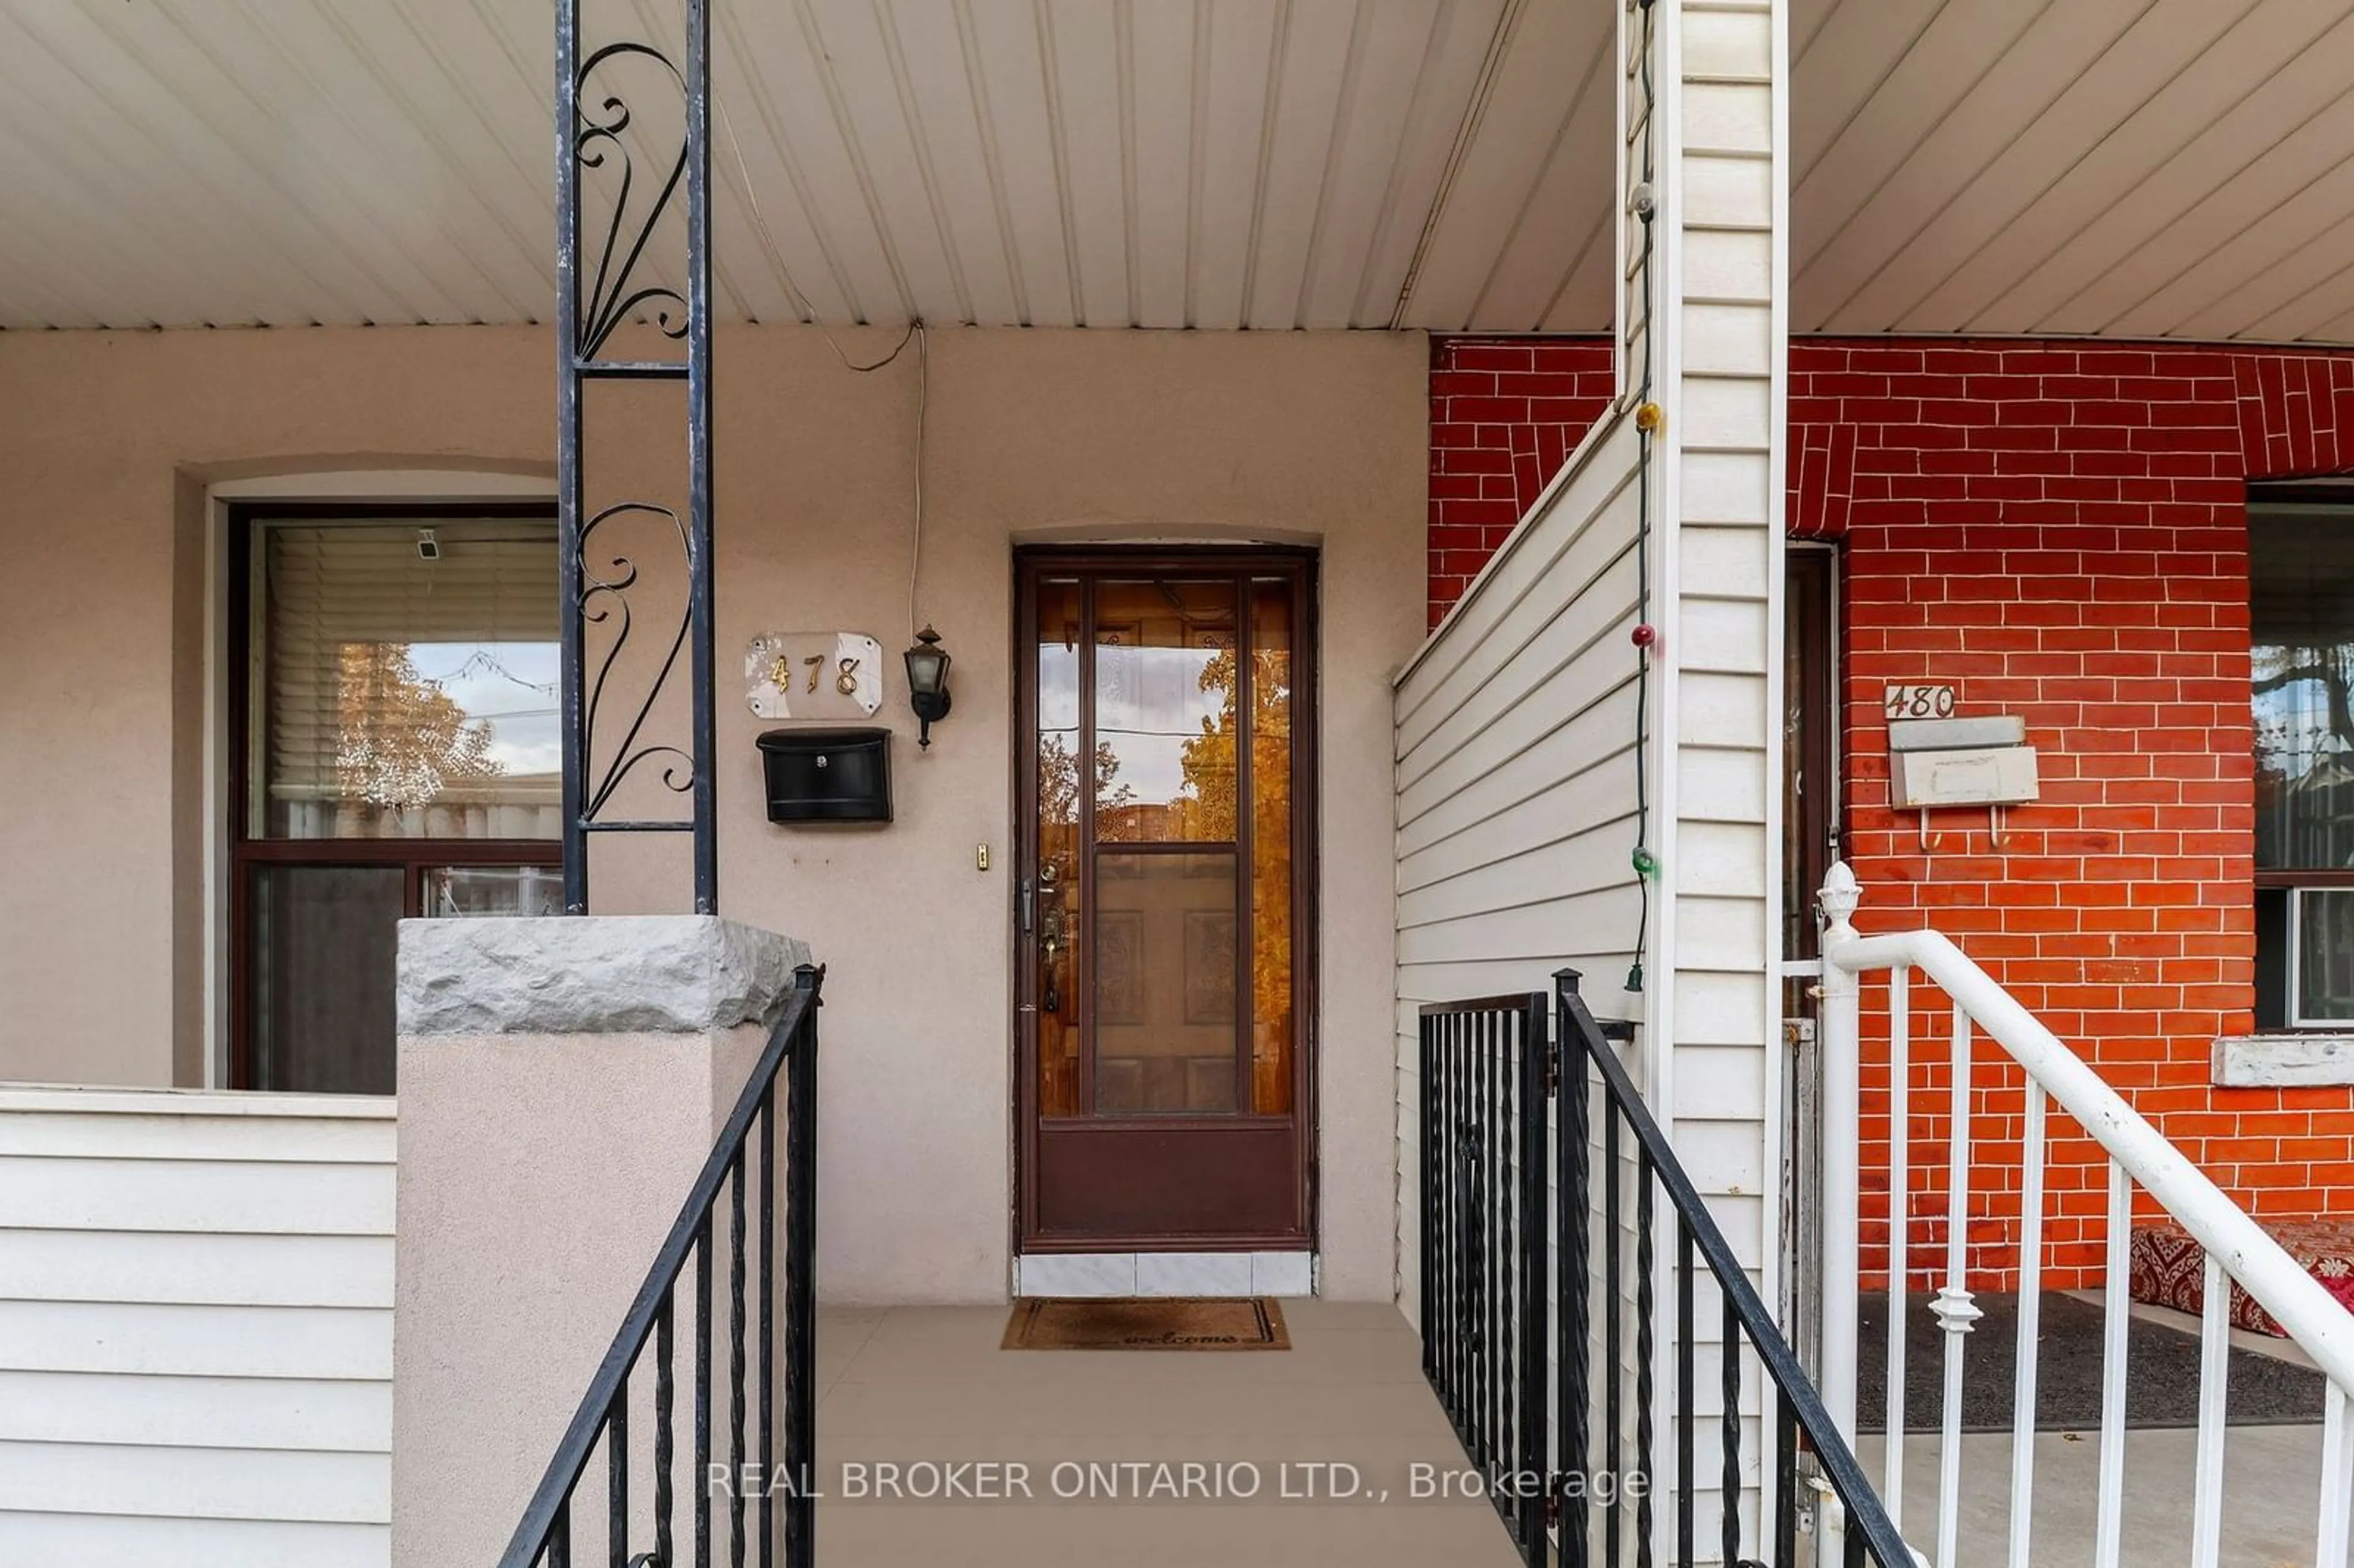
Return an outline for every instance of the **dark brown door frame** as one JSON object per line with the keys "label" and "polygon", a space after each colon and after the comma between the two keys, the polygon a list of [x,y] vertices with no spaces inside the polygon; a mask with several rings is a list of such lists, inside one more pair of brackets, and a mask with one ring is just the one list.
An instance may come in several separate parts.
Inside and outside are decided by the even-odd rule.
{"label": "dark brown door frame", "polygon": [[[1320,553],[1311,548],[1267,546],[1017,546],[1013,558],[1015,612],[1013,632],[1015,842],[1010,948],[1016,1203],[1011,1234],[1016,1253],[1311,1249],[1317,1241],[1320,1119],[1315,1092],[1318,1028],[1320,751],[1319,727]],[[1293,1108],[1288,1117],[1243,1115],[1058,1118],[1057,1132],[1079,1135],[1287,1125],[1294,1130],[1298,1227],[1178,1237],[1138,1234],[1055,1235],[1039,1228],[1039,1068],[1037,1041],[1037,969],[1020,903],[1022,879],[1034,876],[1038,859],[1037,686],[1035,632],[1039,580],[1064,573],[1185,575],[1285,576],[1293,582],[1292,753]],[[1248,888],[1251,812],[1247,794],[1237,799],[1237,881]],[[1071,985],[1082,1006],[1091,1007],[1095,942],[1081,943]],[[1238,597],[1238,679],[1246,678],[1248,594]],[[1093,916],[1092,854],[1080,855],[1080,907]],[[1092,732],[1093,690],[1082,681],[1083,730]],[[1084,822],[1092,817],[1091,790],[1081,790]],[[1092,615],[1081,641],[1093,641]],[[1174,845],[1169,853],[1204,846]],[[1249,1048],[1246,1030],[1237,1050]]]}
{"label": "dark brown door frame", "polygon": [[561,840],[461,839],[302,840],[257,837],[252,831],[252,675],[257,658],[267,653],[266,631],[255,626],[252,579],[255,544],[264,524],[275,522],[393,522],[502,518],[554,521],[555,503],[503,501],[474,503],[244,503],[228,505],[228,787],[223,793],[227,820],[228,1077],[231,1089],[255,1089],[251,884],[259,869],[274,863],[332,867],[403,866],[405,916],[422,916],[424,873],[440,865],[536,865],[561,869]]}
{"label": "dark brown door frame", "polygon": [[[1803,874],[1797,878],[1804,901],[1797,912],[1803,916],[1843,842],[1845,660],[1841,636],[1843,577],[1841,555],[1835,546],[1790,541],[1786,546],[1786,588],[1804,641],[1801,662],[1819,674],[1809,691],[1785,694],[1785,701],[1799,714],[1799,736],[1807,754],[1800,758],[1801,820],[1796,826]],[[1810,919],[1798,919],[1793,959],[1818,957],[1819,942]]]}
{"label": "dark brown door frame", "polygon": [[[1780,630],[1792,642],[1807,687],[1784,693],[1787,771],[1795,770],[1801,788],[1796,802],[1787,799],[1787,778],[1774,784],[1786,791],[1785,837],[1778,848],[1787,896],[1785,931],[1776,936],[1776,962],[1819,959],[1821,948],[1813,896],[1842,845],[1846,694],[1840,551],[1835,545],[1787,540],[1784,546],[1786,609]],[[1820,1043],[1812,1033],[1819,1012],[1813,985],[1804,978],[1786,977],[1781,985],[1786,1036],[1776,1067],[1787,1100],[1783,1109],[1782,1304],[1803,1361],[1811,1369],[1819,1366],[1820,1192]],[[1794,714],[1797,732],[1786,731]]]}

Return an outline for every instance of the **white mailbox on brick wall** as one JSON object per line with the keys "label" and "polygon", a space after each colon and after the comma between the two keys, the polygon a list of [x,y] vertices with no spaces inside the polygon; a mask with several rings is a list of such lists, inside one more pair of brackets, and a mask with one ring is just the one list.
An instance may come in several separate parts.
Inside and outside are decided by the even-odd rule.
{"label": "white mailbox on brick wall", "polygon": [[2025,721],[2015,715],[1987,717],[1899,720],[1890,722],[1891,802],[1903,810],[2007,806],[2034,801],[2039,794],[2036,749],[2025,743]]}

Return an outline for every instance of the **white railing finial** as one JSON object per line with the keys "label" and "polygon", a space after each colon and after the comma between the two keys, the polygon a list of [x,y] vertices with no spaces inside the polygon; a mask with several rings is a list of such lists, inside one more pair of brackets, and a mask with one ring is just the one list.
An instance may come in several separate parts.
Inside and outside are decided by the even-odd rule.
{"label": "white railing finial", "polygon": [[1844,861],[1835,860],[1830,865],[1816,899],[1828,922],[1823,937],[1825,944],[1851,938],[1857,935],[1851,917],[1861,903],[1861,887],[1853,873]]}

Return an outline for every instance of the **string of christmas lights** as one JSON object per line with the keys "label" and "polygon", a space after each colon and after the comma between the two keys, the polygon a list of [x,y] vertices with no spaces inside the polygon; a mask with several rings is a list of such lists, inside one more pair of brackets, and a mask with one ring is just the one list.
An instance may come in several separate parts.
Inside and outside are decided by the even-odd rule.
{"label": "string of christmas lights", "polygon": [[1638,893],[1638,918],[1625,991],[1639,994],[1645,988],[1643,956],[1648,938],[1651,887],[1661,868],[1649,842],[1648,692],[1650,654],[1659,634],[1650,620],[1649,543],[1651,528],[1649,472],[1652,444],[1664,424],[1664,411],[1651,398],[1653,376],[1654,301],[1652,292],[1653,225],[1655,215],[1653,143],[1655,113],[1652,48],[1653,0],[1635,0],[1643,16],[1638,72],[1643,99],[1642,179],[1630,195],[1630,206],[1641,227],[1638,276],[1645,317],[1635,419],[1638,442],[1637,545],[1638,605],[1630,639],[1636,651],[1636,840],[1630,857]]}

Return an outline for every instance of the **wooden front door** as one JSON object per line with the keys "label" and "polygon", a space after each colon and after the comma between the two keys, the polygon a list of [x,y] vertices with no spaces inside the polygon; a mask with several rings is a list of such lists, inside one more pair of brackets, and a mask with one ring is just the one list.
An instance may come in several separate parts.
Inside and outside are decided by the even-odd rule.
{"label": "wooden front door", "polygon": [[1306,1245],[1310,1238],[1312,1160],[1309,1044],[1314,923],[1313,556],[1274,551],[1023,553],[1018,557],[1020,846],[1016,939],[1023,1248],[1032,1252]]}

